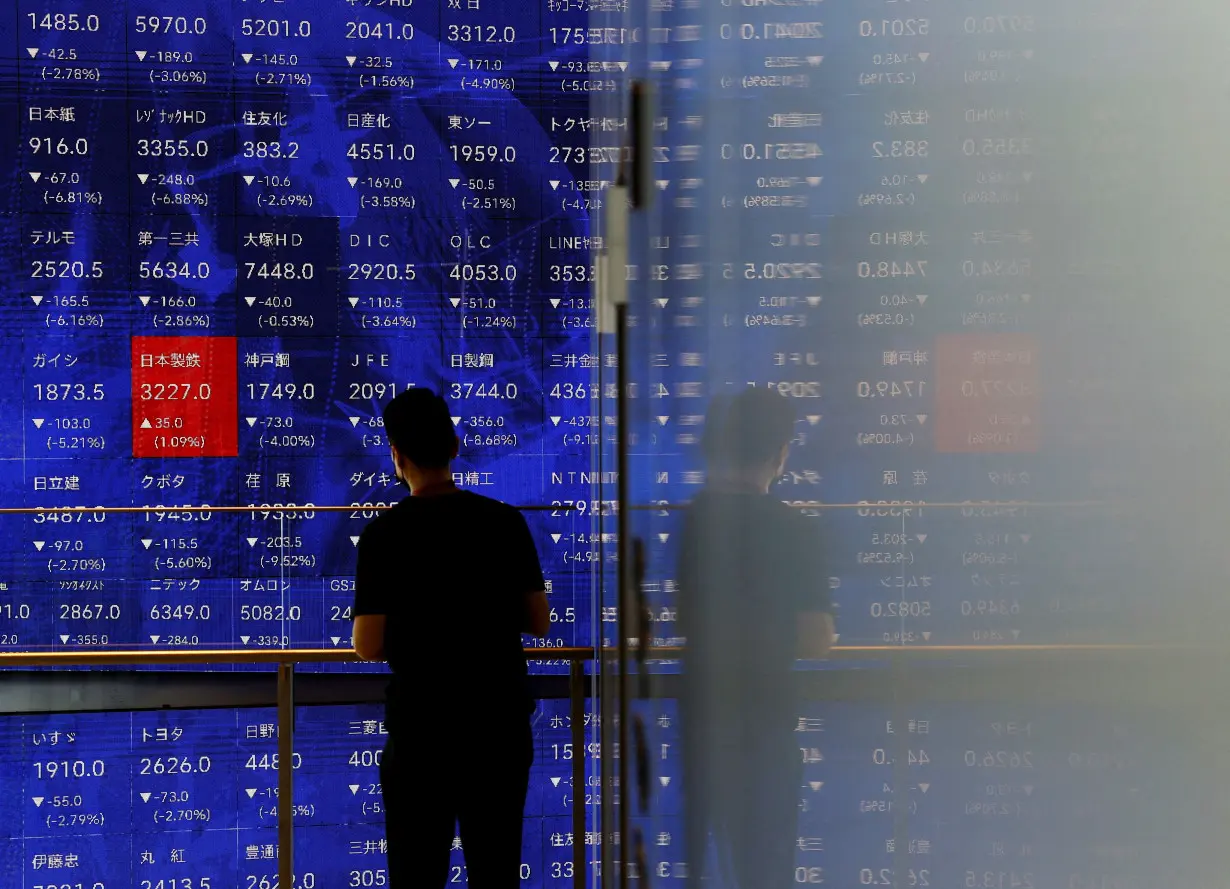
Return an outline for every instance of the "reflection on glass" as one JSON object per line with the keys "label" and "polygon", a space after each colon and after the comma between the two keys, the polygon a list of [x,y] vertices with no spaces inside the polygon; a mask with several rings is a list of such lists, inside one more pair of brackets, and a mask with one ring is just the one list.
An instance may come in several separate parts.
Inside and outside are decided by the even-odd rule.
{"label": "reflection on glass", "polygon": [[787,462],[796,421],[794,404],[772,389],[746,389],[727,403],[715,402],[706,423],[707,484],[690,502],[680,539],[678,627],[685,640],[682,711],[688,848],[693,852],[693,879],[703,879],[709,868],[706,837],[712,833],[722,862],[740,886],[778,885],[788,880],[793,866],[797,794],[803,771],[791,736],[800,704],[791,673],[796,657],[824,657],[830,645],[833,626],[826,559],[815,523],[769,493]]}

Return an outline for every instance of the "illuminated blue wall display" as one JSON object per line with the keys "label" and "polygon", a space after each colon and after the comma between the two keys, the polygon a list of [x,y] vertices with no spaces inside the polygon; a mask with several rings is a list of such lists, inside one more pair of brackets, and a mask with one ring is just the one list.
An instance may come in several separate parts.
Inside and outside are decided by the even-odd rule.
{"label": "illuminated blue wall display", "polygon": [[[342,2],[30,2],[7,6],[0,112],[6,156],[18,158],[5,172],[1,256],[8,295],[0,308],[0,350],[8,370],[0,400],[0,489],[5,507],[149,507],[132,512],[2,516],[0,648],[340,646],[349,642],[355,540],[374,511],[402,495],[391,476],[379,409],[406,386],[431,386],[448,398],[462,443],[459,482],[516,504],[560,507],[584,499],[591,443],[587,209],[572,184],[586,175],[587,107],[583,11],[576,4],[354,0]],[[557,613],[550,645],[588,637],[586,522],[561,508],[531,514]],[[251,512],[185,511],[201,506],[259,506]],[[351,507],[340,511],[286,511],[287,504]]]}
{"label": "illuminated blue wall display", "polygon": [[[784,499],[837,504],[815,522],[834,550],[833,578],[843,641],[902,645],[1122,641],[1146,623],[1139,608],[1156,602],[1134,564],[1111,551],[1142,539],[1140,528],[1077,535],[1094,513],[1010,505],[1106,500],[1132,475],[1112,432],[1140,370],[1114,346],[1121,333],[1062,297],[1089,214],[1050,212],[1086,163],[1047,85],[1072,80],[1060,34],[1071,10],[972,16],[955,7],[907,16],[809,10],[669,3],[652,35],[621,20],[619,3],[355,2],[190,2],[176,6],[30,1],[8,8],[0,119],[15,162],[4,182],[2,347],[12,383],[0,389],[0,492],[7,507],[129,507],[128,513],[1,514],[0,584],[14,594],[0,604],[0,650],[128,645],[253,648],[344,645],[349,636],[354,543],[376,506],[396,499],[379,407],[407,385],[432,385],[448,398],[463,446],[457,476],[466,487],[528,506],[554,604],[551,646],[595,638],[589,574],[599,558],[592,450],[605,433],[596,405],[590,224],[628,132],[617,101],[598,113],[590,97],[616,95],[628,64],[660,80],[653,171],[659,229],[636,241],[637,347],[636,436],[657,462],[630,482],[637,503],[685,502],[703,478],[694,448],[708,394],[726,385],[773,385],[799,404],[798,445],[779,493]],[[648,535],[658,586],[659,638],[670,639],[672,525]]]}
{"label": "illuminated blue wall display", "polygon": [[[1130,474],[1113,446],[1143,432],[1115,415],[1148,367],[1108,321],[1129,291],[1120,280],[1064,277],[1131,252],[1133,231],[1108,247],[1086,233],[1128,212],[1051,210],[1090,182],[1112,193],[1117,170],[1066,126],[1073,81],[1092,69],[1090,118],[1111,133],[1095,149],[1119,145],[1150,40],[1067,42],[1112,4],[1036,1],[1030,11],[945,2],[655,3],[660,30],[625,29],[616,0],[12,0],[0,14],[0,150],[12,160],[0,182],[0,507],[87,507],[72,513],[0,513],[0,651],[112,647],[207,648],[343,647],[349,642],[355,542],[376,508],[397,498],[379,408],[407,386],[433,386],[454,406],[463,486],[526,506],[551,589],[553,647],[595,638],[589,578],[598,558],[591,452],[601,437],[591,305],[591,226],[627,130],[621,111],[595,113],[590,97],[618,92],[625,68],[658,78],[655,233],[637,244],[637,432],[655,467],[631,480],[637,502],[685,501],[703,480],[695,449],[707,396],[722,385],[773,385],[800,405],[798,444],[779,494],[844,507],[808,510],[831,548],[841,642],[898,645],[1121,641],[1143,626],[1137,606],[1160,601],[1123,551],[1141,547],[1141,528],[1097,524],[1086,507],[1045,511],[1026,502],[1098,501]],[[1101,889],[1183,879],[1159,849],[1188,823],[1160,820],[1193,785],[1142,723],[1112,724],[1074,710],[929,706],[907,714],[845,704],[809,708],[797,729],[804,764],[795,883],[983,889]],[[260,710],[0,718],[0,889],[276,889],[274,714]],[[377,706],[303,709],[297,738],[298,889],[385,886],[377,762],[383,742]],[[599,789],[570,786],[571,749],[565,704],[541,706],[523,873],[526,887],[570,885],[572,856],[571,805],[596,805]],[[685,874],[672,706],[647,704],[661,818],[649,839],[652,880],[669,885]],[[657,638],[672,639],[673,516],[648,533]],[[893,807],[909,799],[908,837]]]}

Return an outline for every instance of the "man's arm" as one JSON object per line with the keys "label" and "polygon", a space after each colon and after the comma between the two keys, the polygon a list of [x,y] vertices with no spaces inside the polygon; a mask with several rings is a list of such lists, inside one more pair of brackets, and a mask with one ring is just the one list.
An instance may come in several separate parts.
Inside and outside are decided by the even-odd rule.
{"label": "man's arm", "polygon": [[386,615],[356,615],[354,623],[353,638],[353,645],[358,656],[365,661],[381,661],[385,660],[384,647],[384,635],[386,623]]}
{"label": "man's arm", "polygon": [[539,590],[527,594],[527,601],[525,611],[526,621],[521,632],[537,637],[544,637],[550,629],[550,608],[545,590]]}
{"label": "man's arm", "polygon": [[387,620],[387,585],[390,580],[382,568],[382,564],[387,555],[379,540],[373,537],[370,525],[362,534],[357,547],[356,588],[354,611],[353,645],[358,656],[365,661],[381,661],[385,659],[384,637]]}
{"label": "man's arm", "polygon": [[800,614],[798,622],[798,633],[797,646],[799,658],[809,660],[827,658],[831,650],[835,633],[835,625],[831,614],[823,611],[811,611]]}
{"label": "man's arm", "polygon": [[796,649],[798,658],[808,660],[822,659],[829,656],[834,642],[835,630],[828,572],[828,565],[821,539],[810,522],[799,517],[800,540],[797,545],[795,564],[799,566],[800,575],[797,579],[796,587],[801,595],[798,608]]}

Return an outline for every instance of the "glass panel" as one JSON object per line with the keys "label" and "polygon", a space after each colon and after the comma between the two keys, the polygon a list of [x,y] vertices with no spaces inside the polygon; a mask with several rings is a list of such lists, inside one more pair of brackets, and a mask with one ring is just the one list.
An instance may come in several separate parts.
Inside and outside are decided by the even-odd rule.
{"label": "glass panel", "polygon": [[[682,862],[721,885],[784,886],[791,880],[849,885],[1146,885],[1187,867],[1207,881],[1219,856],[1198,823],[1165,820],[1183,807],[1168,791],[1198,779],[1166,763],[1167,732],[1134,710],[1134,676],[1167,658],[1220,649],[1208,617],[1225,615],[1226,558],[1210,538],[1228,482],[1224,459],[1195,440],[1224,437],[1206,408],[1225,399],[1224,359],[1199,317],[1222,318],[1208,300],[1225,279],[1209,195],[1228,131],[1205,120],[1219,76],[1207,61],[1209,26],[1227,16],[1211,3],[931,3],[661,3],[635,5],[616,18],[633,44],[602,49],[654,90],[651,207],[632,213],[627,378],[629,535],[645,547],[644,595],[654,645],[685,643],[684,656],[622,666],[651,674],[608,706],[645,727],[644,756],[624,745],[622,777],[650,774],[646,788],[621,783],[618,856],[630,864],[605,885],[681,878]],[[876,711],[815,711],[793,687],[849,686],[852,673],[883,688]],[[1197,719],[1206,706],[1176,671],[1158,679],[1179,723]],[[823,624],[805,618],[828,600],[838,636],[830,658],[805,659]],[[794,418],[785,433],[774,432],[775,407],[724,408],[748,389],[770,393]],[[1154,757],[1168,789],[1146,805],[1132,765]],[[682,812],[708,831],[705,849],[685,848]],[[1040,703],[1056,685],[1084,684],[1076,703]],[[990,677],[977,706],[954,707],[974,677]],[[688,503],[700,545],[682,551]],[[657,703],[687,689],[677,718]],[[692,745],[692,775],[670,758]]]}

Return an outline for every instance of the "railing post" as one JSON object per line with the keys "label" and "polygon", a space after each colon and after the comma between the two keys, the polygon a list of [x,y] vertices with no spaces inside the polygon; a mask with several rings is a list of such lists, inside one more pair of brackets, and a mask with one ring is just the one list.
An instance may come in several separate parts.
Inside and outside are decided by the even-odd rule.
{"label": "railing post", "polygon": [[570,726],[573,757],[571,766],[573,795],[572,828],[573,842],[573,889],[584,889],[587,883],[586,814],[586,765],[588,760],[585,739],[585,691],[584,684],[585,674],[583,661],[574,657],[570,662],[569,685],[570,715]]}
{"label": "railing post", "polygon": [[293,685],[294,663],[279,663],[277,683],[278,765],[278,790],[277,809],[279,886],[285,889],[293,889],[294,862],[293,857],[294,813],[293,805],[294,763],[293,759],[294,743],[294,708]]}

